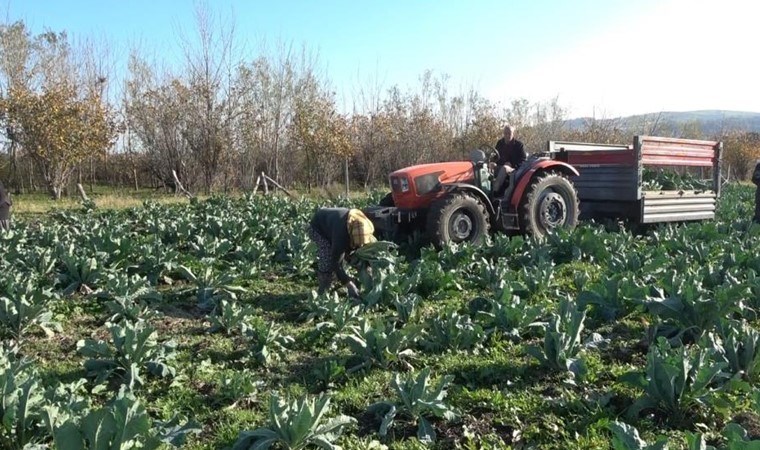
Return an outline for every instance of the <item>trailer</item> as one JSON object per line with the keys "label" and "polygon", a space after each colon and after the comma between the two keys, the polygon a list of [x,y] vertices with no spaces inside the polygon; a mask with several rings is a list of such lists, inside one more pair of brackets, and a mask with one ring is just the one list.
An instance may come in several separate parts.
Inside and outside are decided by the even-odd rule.
{"label": "trailer", "polygon": [[[721,186],[722,143],[714,141],[668,138],[648,136],[635,136],[632,145],[613,145],[571,142],[548,141],[547,151],[555,159],[568,163],[578,170],[579,175],[569,176],[577,191],[580,204],[580,219],[614,218],[627,220],[634,223],[644,224],[714,219]],[[643,179],[644,169],[664,169],[676,171],[689,171],[709,180],[710,188],[702,190],[647,190]]]}

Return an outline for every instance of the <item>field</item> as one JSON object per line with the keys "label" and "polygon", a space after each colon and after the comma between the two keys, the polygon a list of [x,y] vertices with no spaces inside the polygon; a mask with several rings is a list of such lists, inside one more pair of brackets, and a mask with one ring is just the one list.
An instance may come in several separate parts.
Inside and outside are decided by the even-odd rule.
{"label": "field", "polygon": [[[757,328],[760,299],[760,227],[750,224],[753,191],[737,184],[726,188],[716,221],[654,228],[633,233],[619,224],[584,224],[572,232],[551,236],[543,242],[495,235],[487,246],[448,248],[438,253],[410,242],[371,264],[352,268],[361,281],[362,300],[352,303],[341,288],[321,298],[315,295],[314,248],[303,229],[317,203],[276,197],[221,197],[114,209],[79,207],[19,219],[13,232],[0,235],[0,449],[107,449],[175,447],[190,449],[341,448],[348,449],[478,448],[607,449],[683,448],[760,449],[760,333]],[[378,201],[376,194],[361,202]]]}

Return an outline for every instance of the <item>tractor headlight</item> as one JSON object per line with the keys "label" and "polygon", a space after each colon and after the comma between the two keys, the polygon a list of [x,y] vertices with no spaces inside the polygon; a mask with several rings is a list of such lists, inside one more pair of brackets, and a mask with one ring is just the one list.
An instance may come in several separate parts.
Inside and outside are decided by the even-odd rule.
{"label": "tractor headlight", "polygon": [[409,191],[409,182],[408,178],[404,177],[400,177],[399,180],[401,192],[405,192],[404,193]]}
{"label": "tractor headlight", "polygon": [[399,176],[390,177],[391,186],[391,190],[395,192],[400,192],[404,193],[409,191],[409,183],[408,178]]}

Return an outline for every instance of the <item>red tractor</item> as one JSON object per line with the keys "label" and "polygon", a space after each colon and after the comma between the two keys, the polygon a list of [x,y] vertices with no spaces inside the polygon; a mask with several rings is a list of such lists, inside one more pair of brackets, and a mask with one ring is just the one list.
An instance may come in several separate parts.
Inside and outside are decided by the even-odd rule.
{"label": "red tractor", "polygon": [[[580,217],[625,219],[640,223],[709,219],[714,217],[716,203],[720,189],[720,157],[722,146],[720,142],[636,136],[633,145],[616,145],[549,141],[545,153],[532,155],[515,171],[510,174],[508,187],[501,196],[495,196],[491,186],[493,178],[485,152],[474,149],[468,161],[446,162],[416,165],[393,172],[389,175],[391,191],[378,205],[364,209],[378,231],[388,236],[411,234],[416,230],[424,233],[435,246],[441,246],[451,242],[480,242],[492,231],[543,236],[560,227],[575,228]],[[656,166],[683,171],[696,170],[712,179],[712,189],[697,191],[673,191],[647,190],[641,174],[644,166]]]}
{"label": "red tractor", "polygon": [[578,195],[569,177],[579,175],[578,171],[569,164],[544,155],[532,156],[509,176],[509,184],[502,196],[495,196],[491,188],[493,177],[484,151],[476,150],[471,153],[471,160],[417,165],[390,173],[391,192],[380,202],[380,206],[368,208],[366,212],[380,232],[409,233],[416,229],[423,231],[437,247],[448,243],[481,242],[491,230],[512,233],[526,233],[541,236],[559,227],[575,227],[579,214]]}

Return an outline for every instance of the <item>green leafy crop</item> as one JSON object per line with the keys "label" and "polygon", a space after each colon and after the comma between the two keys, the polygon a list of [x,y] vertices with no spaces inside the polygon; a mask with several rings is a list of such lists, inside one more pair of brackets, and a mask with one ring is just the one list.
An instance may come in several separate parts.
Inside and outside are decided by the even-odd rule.
{"label": "green leafy crop", "polygon": [[231,449],[236,450],[265,450],[271,448],[282,448],[292,450],[298,450],[310,447],[316,447],[325,450],[337,450],[341,449],[334,442],[346,428],[357,421],[353,418],[341,415],[331,418],[326,417],[329,411],[330,397],[323,395],[316,397],[306,396],[292,400],[280,398],[276,393],[270,396],[268,412],[268,422],[266,426],[250,431],[242,431]]}
{"label": "green leafy crop", "polygon": [[431,372],[429,368],[424,368],[416,374],[412,373],[404,375],[395,374],[392,383],[392,387],[396,394],[397,398],[394,402],[382,402],[371,405],[369,410],[383,417],[379,432],[380,437],[385,437],[399,416],[406,416],[417,422],[417,438],[424,443],[433,443],[436,439],[436,431],[428,418],[435,417],[453,421],[458,415],[444,400],[447,394],[446,389],[454,378],[450,376],[445,376],[436,381],[431,378]]}
{"label": "green leafy crop", "polygon": [[142,374],[146,371],[153,375],[163,377],[174,376],[175,368],[169,365],[169,361],[173,358],[176,345],[172,341],[161,343],[157,342],[157,333],[155,329],[141,321],[135,322],[124,321],[119,324],[110,325],[109,329],[111,336],[110,342],[100,340],[88,339],[80,340],[77,344],[78,352],[89,359],[84,364],[88,376],[94,378],[97,384],[113,378],[117,378],[132,390],[143,384]]}

